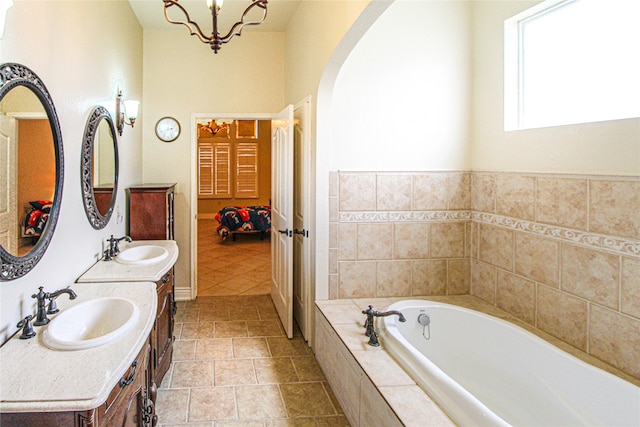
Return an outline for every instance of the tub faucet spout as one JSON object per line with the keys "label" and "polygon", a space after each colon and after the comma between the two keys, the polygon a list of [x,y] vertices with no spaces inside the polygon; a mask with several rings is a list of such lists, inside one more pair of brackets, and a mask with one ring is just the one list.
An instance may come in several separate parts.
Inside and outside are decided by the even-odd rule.
{"label": "tub faucet spout", "polygon": [[400,311],[394,310],[389,310],[391,311],[381,312],[383,313],[374,314],[374,316],[382,317],[386,317],[392,315],[396,315],[399,317],[399,321],[402,322],[406,322],[406,318],[404,316]]}

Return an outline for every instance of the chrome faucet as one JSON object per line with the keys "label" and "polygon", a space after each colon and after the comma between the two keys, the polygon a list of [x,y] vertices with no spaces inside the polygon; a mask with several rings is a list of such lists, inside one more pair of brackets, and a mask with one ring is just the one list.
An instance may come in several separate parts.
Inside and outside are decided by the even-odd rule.
{"label": "chrome faucet", "polygon": [[128,242],[132,242],[132,239],[128,236],[124,236],[120,238],[115,238],[112,234],[111,237],[107,240],[109,244],[108,248],[104,252],[104,256],[103,261],[109,261],[120,253],[119,244],[120,241],[124,240]]}
{"label": "chrome faucet", "polygon": [[[47,318],[47,314],[56,314],[59,310],[55,301],[56,298],[63,293],[68,294],[70,299],[74,299],[78,296],[72,289],[66,288],[50,293],[43,291],[43,287],[40,285],[38,294],[33,294],[32,297],[37,299],[37,306],[36,319],[32,325],[39,326],[48,324],[50,320]],[[49,309],[46,308],[46,300],[49,299]]]}
{"label": "chrome faucet", "polygon": [[375,347],[379,347],[378,334],[376,330],[375,331],[374,317],[385,317],[393,315],[398,315],[400,322],[406,322],[406,318],[404,316],[400,311],[392,310],[384,312],[381,312],[374,310],[372,305],[368,305],[368,309],[362,311],[362,314],[368,315],[364,325],[365,329],[366,327],[365,336],[369,337],[368,344]]}

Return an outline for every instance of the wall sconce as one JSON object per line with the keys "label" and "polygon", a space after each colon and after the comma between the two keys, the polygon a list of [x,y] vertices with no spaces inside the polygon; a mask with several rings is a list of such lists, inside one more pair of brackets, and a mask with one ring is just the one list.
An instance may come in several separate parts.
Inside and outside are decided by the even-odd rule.
{"label": "wall sconce", "polygon": [[124,100],[123,95],[120,89],[116,101],[116,125],[119,135],[122,136],[123,130],[125,124],[134,127],[134,124],[137,118],[139,106],[139,101],[131,100]]}
{"label": "wall sconce", "polygon": [[[207,0],[207,6],[210,10],[212,16],[213,30],[211,36],[206,36],[196,22],[192,21],[187,11],[179,2],[179,0],[163,0],[164,4],[164,14],[166,19],[169,23],[185,25],[189,30],[191,34],[196,36],[201,42],[209,44],[212,50],[217,54],[223,44],[227,43],[236,36],[240,36],[244,27],[250,25],[259,25],[265,20],[267,13],[267,6],[268,0],[251,0],[251,4],[246,8],[241,17],[240,21],[236,22],[227,34],[222,37],[218,29],[218,16],[224,0]],[[169,17],[168,10],[171,6],[175,6],[183,12],[185,21],[174,20]],[[261,15],[255,20],[251,20],[248,16],[250,12],[255,7],[262,9]]]}
{"label": "wall sconce", "polygon": [[6,15],[8,11],[13,5],[13,0],[0,0],[0,39],[2,38],[4,31],[5,24],[6,20]]}

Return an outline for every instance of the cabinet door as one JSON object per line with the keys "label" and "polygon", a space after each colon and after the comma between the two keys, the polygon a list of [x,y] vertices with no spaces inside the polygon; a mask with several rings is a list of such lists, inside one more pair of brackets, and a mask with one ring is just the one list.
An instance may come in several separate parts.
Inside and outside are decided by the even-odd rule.
{"label": "cabinet door", "polygon": [[173,224],[174,208],[173,209],[174,197],[174,184],[168,186],[164,185],[148,187],[131,187],[127,189],[128,194],[129,216],[129,236],[135,240],[174,240]]}
{"label": "cabinet door", "polygon": [[145,394],[147,383],[147,366],[148,356],[150,349],[149,345],[145,345],[135,360],[120,381],[120,383],[116,385],[103,406],[104,411],[99,418],[99,426],[120,426],[127,427],[144,425],[142,416],[144,412],[145,404]]}
{"label": "cabinet door", "polygon": [[157,386],[159,386],[170,365],[172,357],[173,341],[173,268],[158,282],[158,308],[155,327],[156,339],[154,378]]}

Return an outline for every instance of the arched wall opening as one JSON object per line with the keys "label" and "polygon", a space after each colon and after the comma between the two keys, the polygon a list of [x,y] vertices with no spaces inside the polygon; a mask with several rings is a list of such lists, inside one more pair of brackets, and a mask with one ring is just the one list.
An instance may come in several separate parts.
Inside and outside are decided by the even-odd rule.
{"label": "arched wall opening", "polygon": [[375,22],[395,0],[387,1],[371,1],[341,41],[333,53],[323,73],[318,89],[316,108],[315,172],[316,182],[315,191],[315,300],[325,300],[329,298],[328,274],[329,270],[329,207],[328,203],[330,191],[329,182],[332,131],[331,122],[331,108],[334,89],[337,77],[345,61],[358,42]]}

